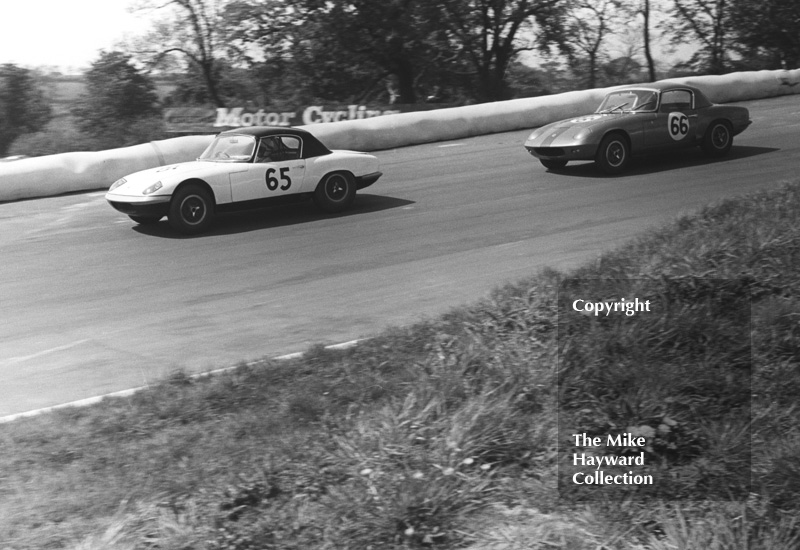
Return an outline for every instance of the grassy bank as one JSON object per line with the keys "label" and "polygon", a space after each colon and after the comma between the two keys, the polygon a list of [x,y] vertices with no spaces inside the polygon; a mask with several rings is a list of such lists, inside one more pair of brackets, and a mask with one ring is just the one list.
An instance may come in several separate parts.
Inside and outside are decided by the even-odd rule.
{"label": "grassy bank", "polygon": [[[263,549],[520,548],[621,549],[792,549],[800,547],[800,471],[795,458],[800,449],[798,349],[800,345],[800,183],[720,204],[650,233],[570,274],[548,271],[496,290],[490,298],[411,327],[390,329],[350,350],[311,349],[302,359],[243,366],[218,376],[194,379],[179,373],[150,390],[90,407],[61,411],[0,426],[0,540],[5,548],[158,549]],[[567,430],[603,435],[631,427],[653,435],[646,457],[664,483],[652,490],[586,499],[557,488],[558,464]],[[565,278],[614,281],[621,296],[647,292],[669,309],[660,330],[558,313]]]}

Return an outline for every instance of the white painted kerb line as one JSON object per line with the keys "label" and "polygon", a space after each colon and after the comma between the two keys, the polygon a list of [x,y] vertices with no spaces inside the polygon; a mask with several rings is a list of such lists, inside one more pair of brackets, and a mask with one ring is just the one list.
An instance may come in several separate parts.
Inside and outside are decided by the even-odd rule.
{"label": "white painted kerb line", "polygon": [[[63,408],[88,406],[99,402],[108,397],[127,397],[132,395],[137,392],[148,388],[149,386],[138,387],[119,391],[58,405],[14,414],[3,417],[0,417],[0,424],[10,422],[19,418],[34,416]],[[49,353],[69,348],[84,342],[88,340],[81,340],[69,345],[59,347],[43,351],[33,355],[20,358],[12,358],[9,360],[17,360],[21,361],[40,356]],[[357,345],[362,340],[352,340],[347,342],[325,346],[325,349],[336,350],[346,349]],[[217,369],[206,372],[193,374],[190,378],[196,378],[208,376],[221,373],[235,369],[239,365]],[[273,359],[276,360],[285,360],[299,358],[305,355],[301,352],[297,352],[280,356]]]}
{"label": "white painted kerb line", "polygon": [[3,363],[10,364],[16,364],[20,363],[46,355],[75,347],[88,341],[88,339],[83,339],[71,343],[41,351],[27,356],[12,357],[3,361]]}

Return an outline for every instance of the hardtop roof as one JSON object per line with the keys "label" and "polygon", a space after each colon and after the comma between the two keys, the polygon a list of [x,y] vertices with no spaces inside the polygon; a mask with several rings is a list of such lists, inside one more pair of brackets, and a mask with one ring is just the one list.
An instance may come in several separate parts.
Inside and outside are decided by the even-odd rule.
{"label": "hardtop roof", "polygon": [[258,138],[277,135],[288,135],[295,136],[302,139],[304,143],[303,150],[303,158],[326,155],[332,152],[310,132],[300,128],[276,126],[248,126],[227,130],[220,133],[220,135],[249,135]]}
{"label": "hardtop roof", "polygon": [[662,81],[658,81],[660,82],[626,85],[608,91],[608,93],[622,92],[628,90],[650,90],[659,92],[663,92],[669,90],[688,90],[694,93],[695,97],[695,108],[711,106],[711,102],[700,89],[694,86],[676,82]]}

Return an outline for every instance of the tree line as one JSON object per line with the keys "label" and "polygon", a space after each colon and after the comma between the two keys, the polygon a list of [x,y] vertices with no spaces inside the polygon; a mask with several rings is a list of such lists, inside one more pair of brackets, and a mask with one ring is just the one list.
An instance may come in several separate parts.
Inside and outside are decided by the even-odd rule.
{"label": "tree line", "polygon": [[[70,110],[79,131],[106,144],[123,145],[158,129],[153,119],[164,106],[228,106],[234,104],[281,108],[317,102],[352,103],[474,103],[661,78],[666,72],[653,52],[654,36],[675,45],[695,44],[691,57],[672,69],[673,74],[719,74],[739,70],[797,68],[800,61],[800,2],[789,0],[138,0],[134,9],[155,21],[147,34],[121,44],[115,51],[101,52],[86,75],[87,91]],[[0,65],[0,156],[18,137],[44,129],[51,115],[42,103],[34,73],[12,65]],[[151,78],[156,74],[176,74],[172,93],[159,101]]]}

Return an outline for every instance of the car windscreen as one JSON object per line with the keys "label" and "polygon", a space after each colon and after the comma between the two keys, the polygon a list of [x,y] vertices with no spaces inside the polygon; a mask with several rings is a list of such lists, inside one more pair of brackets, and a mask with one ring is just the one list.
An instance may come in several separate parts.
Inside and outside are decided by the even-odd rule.
{"label": "car windscreen", "polygon": [[606,96],[596,112],[631,111],[654,111],[657,105],[657,92],[650,90],[623,90],[625,91],[612,92]]}
{"label": "car windscreen", "polygon": [[198,159],[223,162],[246,162],[252,157],[256,142],[254,136],[242,135],[222,135],[216,137],[214,141],[210,144]]}

